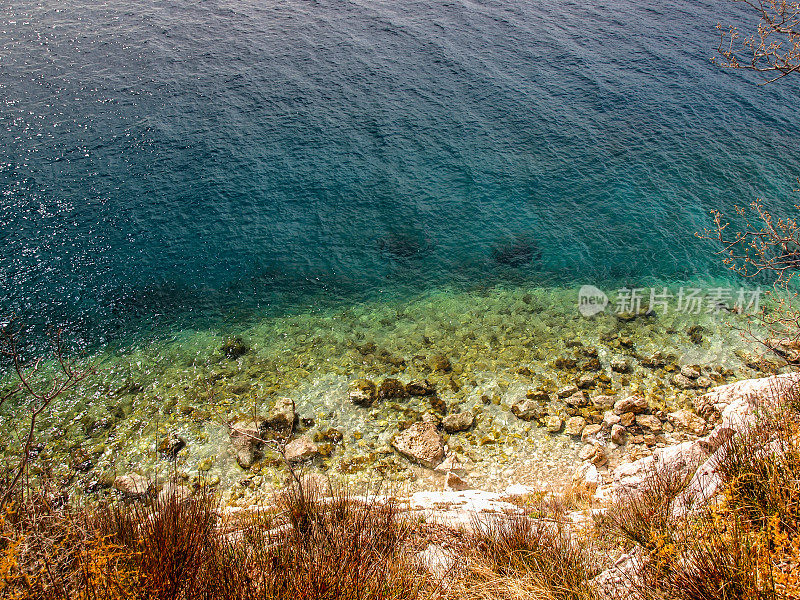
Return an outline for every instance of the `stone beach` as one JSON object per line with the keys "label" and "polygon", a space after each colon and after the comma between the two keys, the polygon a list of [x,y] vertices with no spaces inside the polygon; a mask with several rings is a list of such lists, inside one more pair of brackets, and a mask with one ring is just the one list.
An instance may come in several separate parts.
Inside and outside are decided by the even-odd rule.
{"label": "stone beach", "polygon": [[450,484],[495,492],[514,484],[552,490],[570,482],[576,467],[584,463],[603,469],[700,436],[708,428],[693,404],[709,387],[780,371],[780,361],[759,358],[728,322],[745,317],[733,314],[598,315],[589,319],[578,314],[575,291],[567,288],[493,289],[429,294],[409,301],[378,303],[263,320],[246,329],[224,334],[187,330],[174,338],[115,355],[106,352],[95,357],[99,372],[71,400],[55,407],[43,424],[54,436],[40,454],[62,480],[91,493],[102,491],[120,476],[139,475],[154,479],[175,471],[185,484],[218,486],[225,505],[247,506],[271,493],[286,480],[285,458],[306,472],[346,480],[357,487],[380,482],[399,493],[445,489]]}

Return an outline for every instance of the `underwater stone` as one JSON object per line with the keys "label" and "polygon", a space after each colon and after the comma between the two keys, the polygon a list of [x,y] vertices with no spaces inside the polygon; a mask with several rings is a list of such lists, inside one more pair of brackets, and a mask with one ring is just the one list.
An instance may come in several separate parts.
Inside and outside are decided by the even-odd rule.
{"label": "underwater stone", "polygon": [[615,400],[613,396],[605,395],[598,395],[591,398],[591,404],[595,407],[600,409],[604,409],[613,407]]}
{"label": "underwater stone", "polygon": [[407,393],[412,396],[427,396],[435,393],[435,387],[431,382],[426,379],[420,381],[418,380],[409,382],[406,386]]}
{"label": "underwater stone", "polygon": [[375,383],[366,379],[359,379],[349,383],[349,398],[352,403],[358,406],[367,407],[371,406],[377,398],[377,389]]}
{"label": "underwater stone", "polygon": [[577,386],[573,385],[569,385],[558,389],[557,394],[558,398],[564,398],[570,396],[579,392]]}
{"label": "underwater stone", "polygon": [[286,444],[284,451],[284,457],[289,462],[298,462],[312,458],[319,454],[319,448],[306,436],[301,436]]}
{"label": "underwater stone", "polygon": [[560,432],[564,424],[563,420],[558,416],[552,415],[547,417],[545,424],[548,432],[554,434]]}
{"label": "underwater stone", "polygon": [[710,377],[702,376],[696,380],[697,388],[708,388],[715,384]]}
{"label": "underwater stone", "polygon": [[654,311],[649,310],[646,308],[640,308],[638,311],[634,312],[631,311],[616,313],[616,316],[619,321],[628,323],[640,318],[655,317],[656,315]]}
{"label": "underwater stone", "polygon": [[656,368],[663,367],[667,364],[668,360],[660,351],[656,351],[656,352],[649,356],[641,359],[641,364],[648,368]]}
{"label": "underwater stone", "polygon": [[182,438],[178,436],[171,436],[161,441],[159,445],[159,452],[169,460],[174,460],[179,452],[186,446],[186,441]]}
{"label": "underwater stone", "polygon": [[448,411],[446,402],[437,396],[433,396],[429,398],[429,403],[432,409],[442,415],[445,415]]}
{"label": "underwater stone", "polygon": [[429,468],[435,468],[444,459],[444,445],[441,435],[436,431],[436,426],[432,423],[416,422],[407,429],[395,435],[391,442],[393,447],[402,455]]}
{"label": "underwater stone", "polygon": [[295,410],[295,404],[292,398],[285,397],[279,397],[275,402],[267,417],[261,425],[262,429],[270,429],[281,432],[291,432],[294,428],[297,421],[297,416]]}
{"label": "underwater stone", "polygon": [[631,369],[629,363],[623,358],[615,358],[610,361],[610,366],[612,371],[619,373],[628,373]]}
{"label": "underwater stone", "polygon": [[595,357],[581,363],[579,368],[583,371],[597,371],[601,370],[602,366],[599,360]]}
{"label": "underwater stone", "polygon": [[594,465],[599,467],[607,463],[608,459],[607,453],[605,447],[601,444],[597,443],[595,444],[590,444],[581,451],[580,456],[583,460],[589,462]]}
{"label": "underwater stone", "polygon": [[583,429],[581,433],[581,439],[585,442],[594,436],[596,436],[602,429],[602,425],[598,424],[587,424]]}
{"label": "underwater stone", "polygon": [[545,403],[550,401],[549,394],[545,390],[539,389],[532,390],[528,390],[526,393],[526,398],[533,401]]}
{"label": "underwater stone", "polygon": [[637,414],[635,420],[635,421],[639,426],[643,428],[654,432],[658,432],[662,430],[662,424],[660,420],[653,415],[641,414]]}
{"label": "underwater stone", "polygon": [[434,372],[439,372],[445,373],[452,371],[452,365],[450,360],[445,356],[441,354],[432,357],[430,361],[430,366]]}
{"label": "underwater stone", "polygon": [[672,379],[672,383],[679,388],[684,389],[692,389],[696,387],[696,382],[692,379],[681,374],[676,374]]}
{"label": "underwater stone", "polygon": [[230,360],[234,360],[241,357],[249,351],[249,348],[240,337],[234,337],[225,341],[221,347],[221,351],[224,356]]}
{"label": "underwater stone", "polygon": [[377,246],[380,253],[384,258],[396,260],[409,260],[429,253],[433,248],[431,243],[423,235],[416,232],[393,232],[385,235],[378,239]]}
{"label": "underwater stone", "polygon": [[559,357],[555,359],[553,364],[555,368],[560,369],[568,370],[573,369],[577,366],[577,360],[572,357]]}
{"label": "underwater stone", "polygon": [[236,455],[238,464],[244,469],[249,469],[260,455],[260,451],[263,444],[261,436],[261,431],[262,421],[252,420],[240,420],[229,425],[229,432],[232,448]]}
{"label": "underwater stone", "polygon": [[634,412],[628,412],[620,415],[620,424],[625,427],[627,427],[633,424],[635,420],[635,416],[636,416]]}
{"label": "underwater stone", "polygon": [[493,247],[491,251],[491,257],[498,265],[516,268],[521,267],[532,262],[539,262],[542,258],[542,251],[536,242],[532,239],[526,236],[519,236],[509,242]]}
{"label": "underwater stone", "polygon": [[618,445],[624,445],[627,431],[622,425],[618,424],[611,425],[611,441]]}
{"label": "underwater stone", "polygon": [[448,472],[446,480],[446,485],[450,490],[457,491],[461,491],[466,490],[470,488],[469,484],[461,477],[455,474],[456,473]]}
{"label": "underwater stone", "polygon": [[581,391],[577,391],[577,392],[568,397],[564,399],[564,403],[568,406],[574,408],[584,408],[589,406],[589,401],[585,394]]}
{"label": "underwater stone", "polygon": [[386,364],[396,367],[403,367],[406,363],[405,359],[399,356],[397,356],[384,349],[380,349],[377,353],[377,356],[380,361]]}
{"label": "underwater stone", "polygon": [[515,403],[511,408],[511,412],[518,418],[525,421],[537,420],[542,419],[545,415],[545,409],[537,402],[528,399]]}
{"label": "underwater stone", "polygon": [[693,365],[683,365],[680,370],[681,375],[690,379],[697,379],[702,375],[701,370],[697,366]]}
{"label": "underwater stone", "polygon": [[565,430],[565,434],[575,437],[579,437],[581,433],[586,424],[586,420],[580,416],[575,416],[570,418],[566,421]]}
{"label": "underwater stone", "polygon": [[699,325],[692,325],[687,329],[687,333],[689,336],[691,343],[698,344],[702,343],[703,335],[703,327]]}
{"label": "underwater stone", "polygon": [[362,345],[355,345],[356,349],[361,355],[366,356],[374,353],[377,351],[377,347],[373,342],[368,342]]}
{"label": "underwater stone", "polygon": [[588,389],[596,387],[598,377],[590,373],[585,373],[580,376],[576,382],[577,387],[581,389]]}
{"label": "underwater stone", "polygon": [[430,411],[428,411],[421,416],[421,422],[425,423],[429,423],[437,426],[441,424],[442,420],[440,416]]}
{"label": "underwater stone", "polygon": [[340,443],[343,439],[343,435],[340,430],[334,428],[330,428],[325,431],[319,431],[314,434],[314,442],[328,442],[334,444]]}
{"label": "underwater stone", "polygon": [[637,414],[645,411],[649,409],[649,405],[647,401],[643,396],[633,395],[619,400],[614,405],[614,414],[621,415],[630,412]]}
{"label": "underwater stone", "polygon": [[397,379],[391,378],[387,378],[381,382],[378,392],[378,396],[381,400],[398,399],[402,399],[408,396],[405,385]]}
{"label": "underwater stone", "polygon": [[463,412],[452,414],[445,417],[442,422],[443,429],[448,433],[453,433],[465,431],[471,428],[474,423],[474,415],[470,412],[467,411]]}

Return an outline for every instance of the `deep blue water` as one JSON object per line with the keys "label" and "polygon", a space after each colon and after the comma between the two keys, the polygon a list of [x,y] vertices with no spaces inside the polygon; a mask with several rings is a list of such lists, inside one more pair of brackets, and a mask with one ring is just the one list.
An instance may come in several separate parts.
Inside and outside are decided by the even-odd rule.
{"label": "deep blue water", "polygon": [[345,302],[375,296],[397,297],[435,287],[484,285],[502,281],[538,284],[703,277],[719,271],[718,261],[693,233],[711,224],[709,212],[764,197],[783,210],[793,203],[791,191],[800,170],[800,82],[787,79],[766,87],[746,73],[723,71],[711,63],[717,41],[716,22],[753,26],[742,6],[726,1],[593,2],[288,0],[284,1],[23,1],[4,2],[0,15],[0,311],[39,324],[65,324],[87,341],[106,341],[147,324],[231,323],[265,311],[301,310],[329,299]]}

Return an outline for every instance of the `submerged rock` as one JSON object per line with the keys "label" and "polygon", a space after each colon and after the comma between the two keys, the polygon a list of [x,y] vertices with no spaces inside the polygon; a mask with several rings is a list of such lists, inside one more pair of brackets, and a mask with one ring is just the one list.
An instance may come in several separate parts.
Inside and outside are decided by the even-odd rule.
{"label": "submerged rock", "polygon": [[446,402],[437,396],[433,396],[429,398],[429,403],[433,411],[437,412],[441,415],[446,415],[448,410]]}
{"label": "submerged rock", "polygon": [[432,250],[432,246],[426,238],[417,232],[393,232],[385,235],[378,239],[377,246],[380,253],[384,258],[404,261],[423,256]]}
{"label": "submerged rock", "polygon": [[300,436],[287,444],[284,449],[284,453],[285,459],[289,462],[298,462],[312,458],[319,454],[319,448],[306,436]]}
{"label": "submerged rock", "polygon": [[430,366],[433,371],[437,372],[446,373],[452,371],[452,365],[450,360],[446,356],[439,354],[431,358],[430,362]]}
{"label": "submerged rock", "polygon": [[380,400],[401,399],[406,398],[408,395],[405,385],[397,379],[391,378],[387,378],[381,382],[378,392],[378,396]]}
{"label": "submerged rock", "polygon": [[249,348],[240,337],[234,337],[225,341],[221,347],[221,351],[224,356],[230,360],[234,360],[239,358],[248,352],[249,352]]}
{"label": "submerged rock", "polygon": [[547,431],[554,434],[560,432],[563,427],[564,423],[560,416],[552,415],[547,417],[545,424]]}
{"label": "submerged rock", "polygon": [[295,410],[295,404],[292,398],[282,397],[277,399],[267,417],[261,425],[262,429],[269,429],[284,433],[291,433],[297,422],[297,416]]}
{"label": "submerged rock", "polygon": [[526,397],[527,399],[542,403],[546,403],[550,401],[549,395],[546,390],[540,389],[533,389],[526,392]]}
{"label": "submerged rock", "polygon": [[645,411],[649,409],[649,404],[645,398],[637,395],[633,395],[616,401],[613,409],[615,414],[620,415],[631,412],[637,414]]}
{"label": "submerged rock", "polygon": [[571,396],[577,393],[580,393],[578,387],[575,385],[568,385],[557,390],[556,394],[559,398],[563,398]]}
{"label": "submerged rock", "polygon": [[589,406],[589,401],[584,392],[579,391],[564,399],[564,403],[568,406],[574,408],[584,408]]}
{"label": "submerged rock", "polygon": [[613,396],[605,395],[598,395],[591,398],[591,403],[595,408],[604,409],[611,408],[615,405],[615,400]]}
{"label": "submerged rock", "polygon": [[610,366],[612,371],[619,373],[626,373],[630,372],[631,368],[629,364],[626,359],[622,358],[615,358],[610,361]]}
{"label": "submerged rock", "polygon": [[586,420],[580,416],[576,416],[570,418],[566,421],[565,434],[575,437],[580,436],[582,431],[586,424]]}
{"label": "submerged rock", "polygon": [[518,418],[525,421],[538,420],[543,419],[547,411],[537,402],[528,399],[515,403],[511,408],[511,412]]}
{"label": "submerged rock", "polygon": [[241,420],[233,423],[229,424],[229,433],[231,442],[231,446],[236,456],[237,462],[243,469],[249,469],[260,456],[264,441],[262,434],[262,429],[263,421],[253,420]]}
{"label": "submerged rock", "polygon": [[170,436],[161,441],[158,448],[161,455],[170,460],[175,460],[178,454],[186,445],[186,441],[182,438],[178,436]]}
{"label": "submerged rock", "polygon": [[445,417],[442,422],[442,428],[448,433],[453,433],[465,431],[472,427],[474,423],[474,417],[472,413],[468,411],[452,414]]}
{"label": "submerged rock", "polygon": [[416,422],[407,429],[395,435],[391,442],[393,447],[402,455],[429,468],[435,468],[444,458],[444,447],[443,440],[433,423]]}
{"label": "submerged rock", "polygon": [[610,436],[613,443],[619,445],[624,445],[627,432],[626,428],[619,424],[615,424],[611,426],[611,432]]}
{"label": "submerged rock", "polygon": [[583,429],[581,433],[581,441],[586,442],[598,435],[602,429],[602,424],[587,424]]}
{"label": "submerged rock", "polygon": [[426,379],[419,381],[411,381],[406,386],[406,392],[412,396],[427,396],[435,393],[435,387],[431,382]]}
{"label": "submerged rock", "polygon": [[378,396],[378,392],[375,383],[366,379],[359,379],[349,383],[349,398],[352,403],[358,406],[369,407],[374,403]]}
{"label": "submerged rock", "polygon": [[499,265],[517,268],[528,264],[532,262],[539,262],[542,258],[542,252],[538,244],[531,238],[527,236],[519,236],[509,242],[495,246],[491,251],[492,259]]}
{"label": "submerged rock", "polygon": [[653,415],[643,414],[638,414],[635,418],[635,423],[644,429],[654,432],[660,432],[662,429],[662,424],[660,420]]}
{"label": "submerged rock", "polygon": [[446,485],[448,489],[455,491],[461,491],[469,489],[470,487],[466,480],[456,474],[452,472],[448,472],[446,478]]}
{"label": "submerged rock", "polygon": [[692,365],[683,365],[680,370],[681,375],[690,379],[695,379],[699,378],[702,374],[700,368],[696,366]]}
{"label": "submerged rock", "polygon": [[696,381],[684,375],[679,373],[672,378],[672,384],[681,389],[692,389],[697,387]]}

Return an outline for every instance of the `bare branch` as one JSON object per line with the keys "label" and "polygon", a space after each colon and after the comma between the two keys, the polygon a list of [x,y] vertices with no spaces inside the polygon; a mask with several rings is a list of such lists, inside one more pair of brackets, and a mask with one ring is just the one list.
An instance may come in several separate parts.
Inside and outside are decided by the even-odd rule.
{"label": "bare branch", "polygon": [[10,359],[18,381],[17,385],[0,397],[0,405],[20,393],[26,392],[31,398],[27,430],[18,464],[14,471],[13,477],[0,498],[0,511],[5,507],[13,495],[28,465],[35,435],[35,430],[38,417],[51,405],[54,400],[83,380],[91,373],[91,369],[80,368],[67,358],[63,346],[62,333],[59,329],[52,335],[53,355],[60,372],[52,376],[49,385],[43,382],[37,383],[35,378],[42,364],[42,357],[37,358],[31,367],[26,368],[22,354],[17,345],[20,329],[15,330],[8,324],[0,332],[0,353]]}
{"label": "bare branch", "polygon": [[720,33],[720,40],[717,50],[718,56],[711,60],[723,68],[746,69],[765,74],[768,79],[763,83],[771,83],[787,75],[800,73],[800,2],[781,0],[733,0],[748,5],[760,19],[755,33],[742,38],[737,28],[733,26],[724,27],[718,23],[717,28]]}

